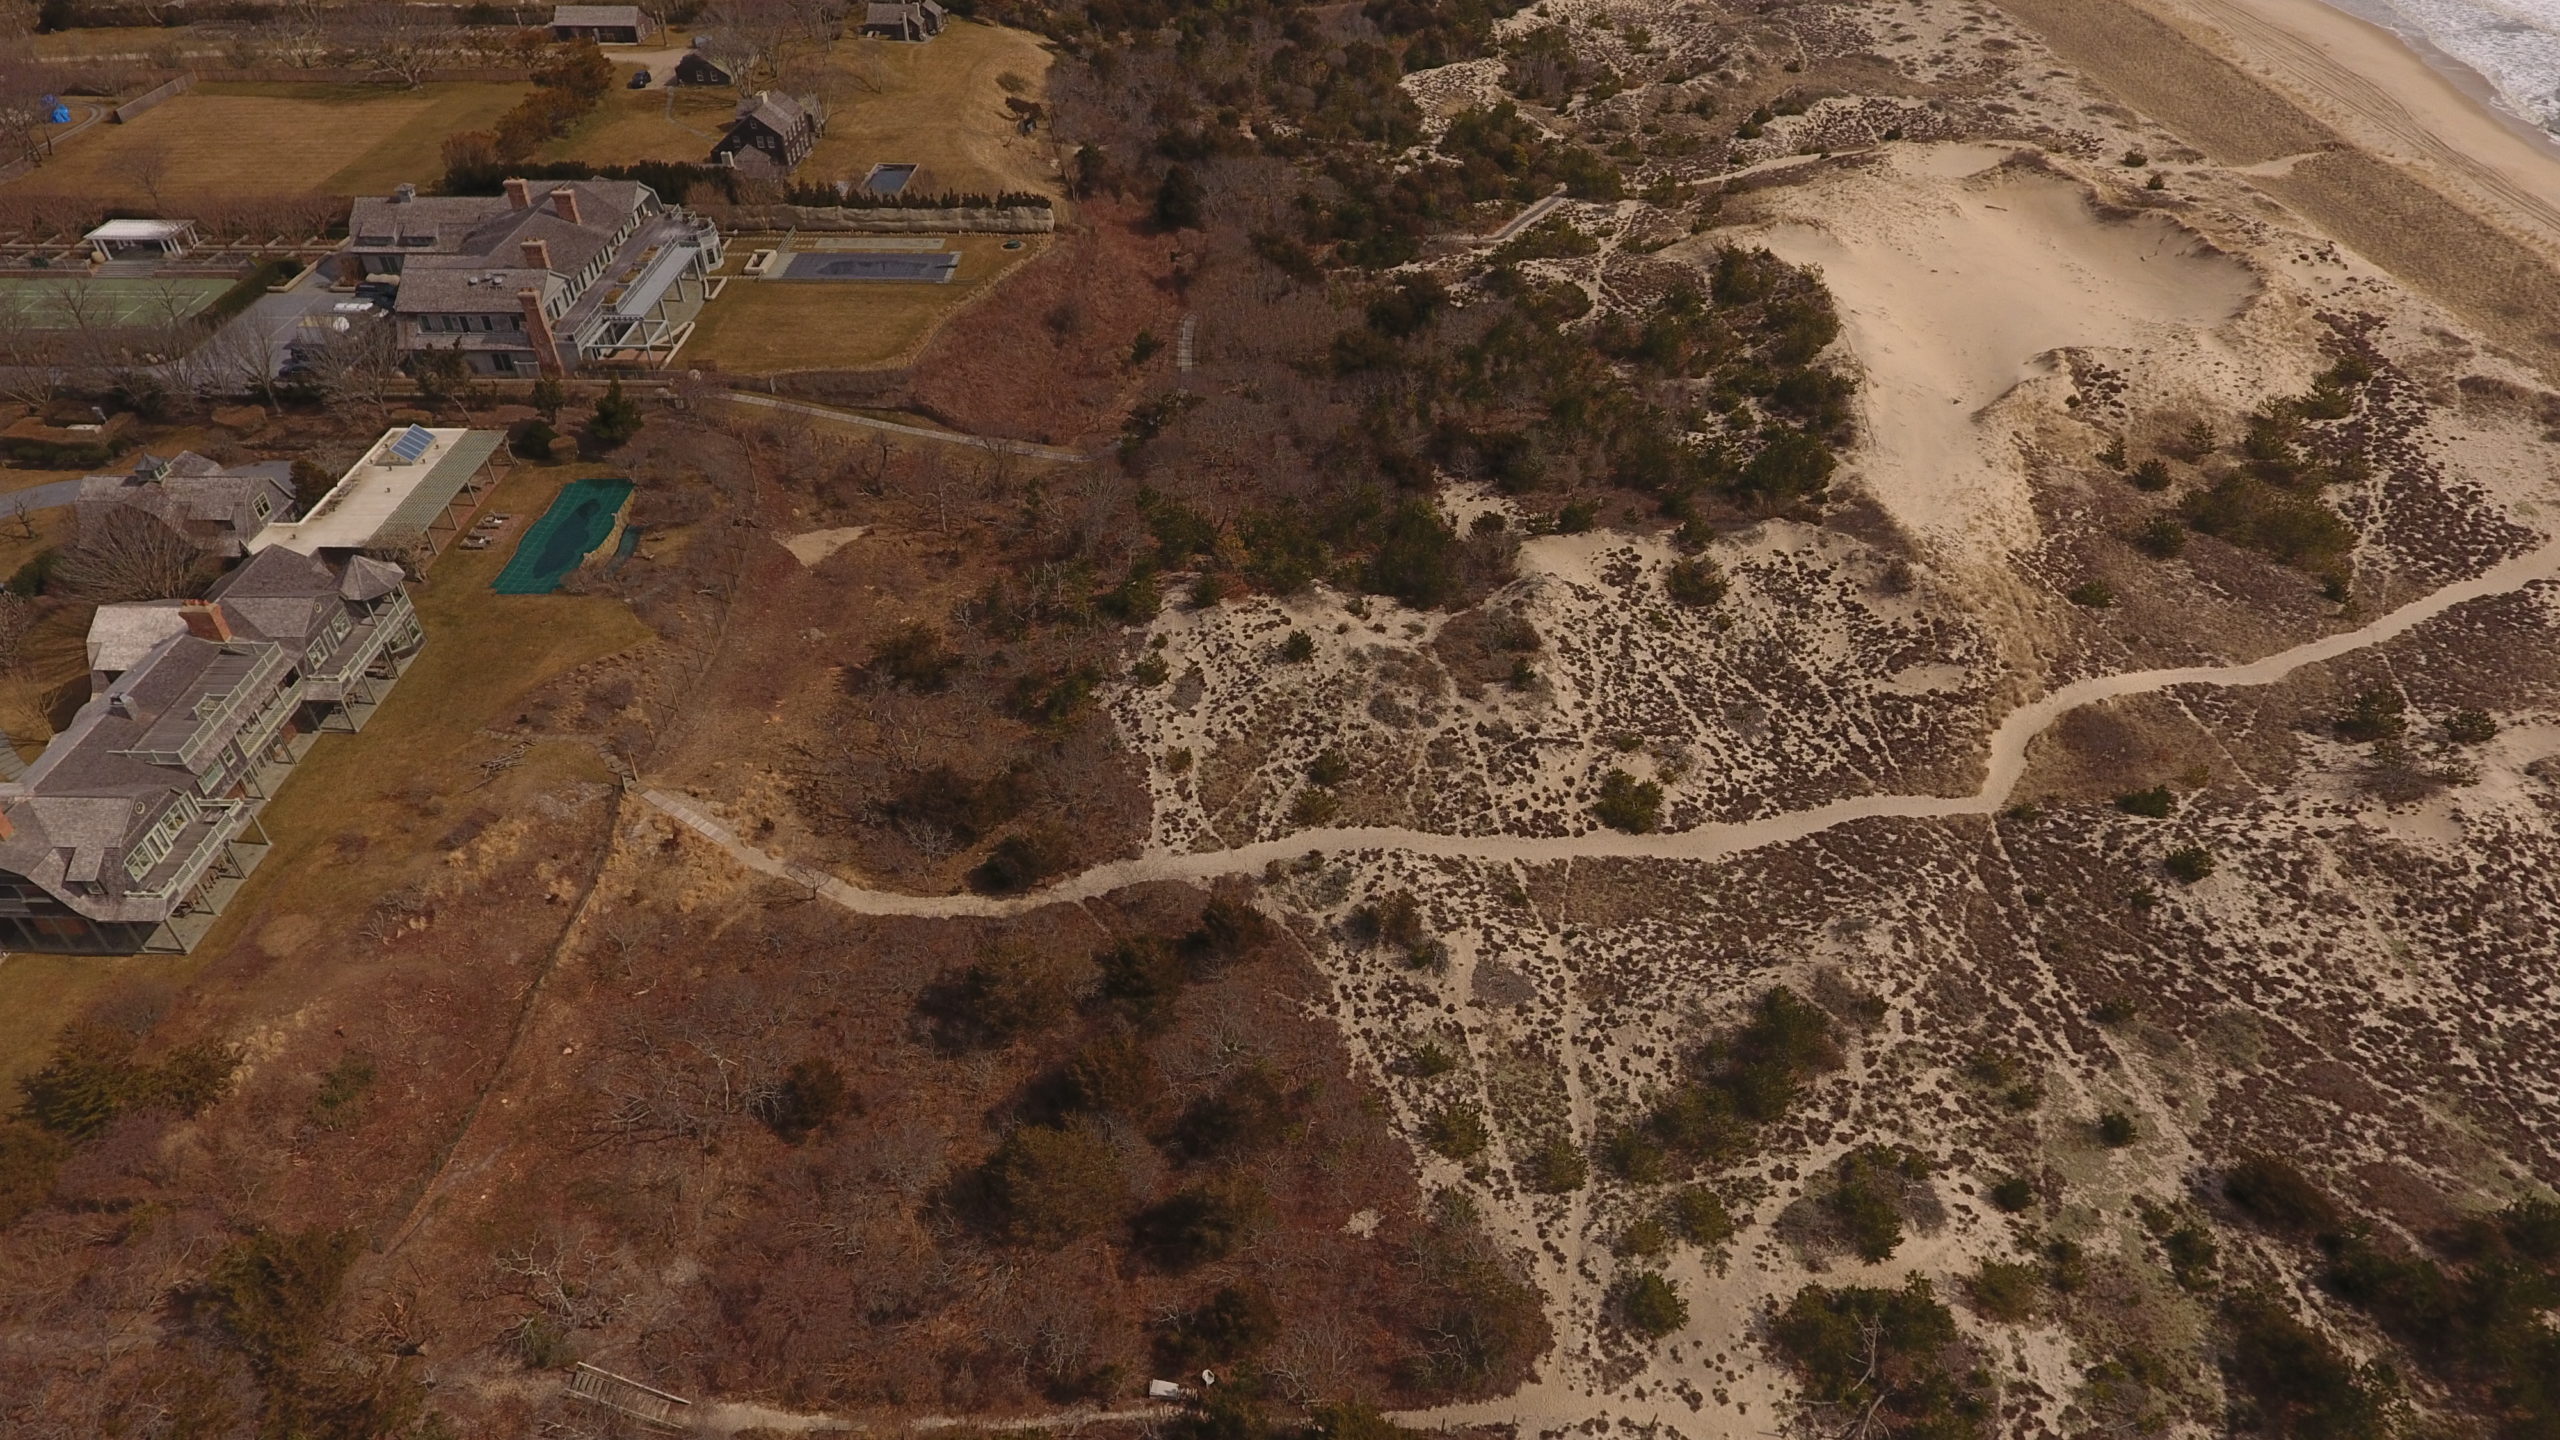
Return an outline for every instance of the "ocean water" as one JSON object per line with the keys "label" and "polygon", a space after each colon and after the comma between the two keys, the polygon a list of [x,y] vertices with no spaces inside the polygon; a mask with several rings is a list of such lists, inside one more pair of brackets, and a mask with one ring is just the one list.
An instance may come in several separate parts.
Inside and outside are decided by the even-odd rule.
{"label": "ocean water", "polygon": [[2480,75],[2513,113],[2553,132],[2560,132],[2560,0],[2331,0],[2340,7],[2428,45]]}

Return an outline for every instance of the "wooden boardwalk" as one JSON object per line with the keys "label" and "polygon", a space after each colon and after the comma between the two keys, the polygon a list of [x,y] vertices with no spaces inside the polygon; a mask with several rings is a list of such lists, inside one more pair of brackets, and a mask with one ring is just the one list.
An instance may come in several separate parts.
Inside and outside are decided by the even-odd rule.
{"label": "wooden boardwalk", "polygon": [[577,1365],[568,1382],[567,1391],[573,1397],[613,1409],[653,1427],[679,1433],[690,1429],[691,1402],[582,1362]]}

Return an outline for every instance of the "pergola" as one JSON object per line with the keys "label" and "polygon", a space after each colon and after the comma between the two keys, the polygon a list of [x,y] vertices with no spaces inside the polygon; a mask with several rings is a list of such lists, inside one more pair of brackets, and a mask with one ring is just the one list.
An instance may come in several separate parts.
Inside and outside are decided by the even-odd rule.
{"label": "pergola", "polygon": [[154,253],[164,257],[174,257],[185,253],[200,241],[196,221],[190,220],[117,219],[108,221],[83,236],[100,264],[140,252]]}

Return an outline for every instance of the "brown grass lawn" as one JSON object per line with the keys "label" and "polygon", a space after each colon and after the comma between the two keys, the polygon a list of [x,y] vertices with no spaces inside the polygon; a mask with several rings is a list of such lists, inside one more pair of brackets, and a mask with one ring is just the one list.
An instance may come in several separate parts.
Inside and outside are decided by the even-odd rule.
{"label": "brown grass lawn", "polygon": [[735,109],[736,93],[728,88],[615,90],[572,133],[541,148],[535,156],[541,161],[581,160],[600,165],[656,161],[696,164],[705,163]]}
{"label": "brown grass lawn", "polygon": [[[1056,161],[1048,131],[1022,138],[1004,104],[1008,93],[1041,101],[1052,56],[1038,37],[1028,32],[955,20],[942,36],[922,46],[853,38],[837,41],[821,56],[797,56],[785,64],[783,90],[816,90],[831,108],[828,132],[794,178],[819,182],[863,178],[877,162],[915,162],[923,167],[911,185],[920,192],[1028,190],[1057,195]],[[702,163],[732,114],[740,92],[725,88],[676,90],[672,116],[666,90],[617,91],[573,133],[539,151],[538,159],[618,164],[649,160]]]}
{"label": "brown grass lawn", "polygon": [[954,19],[942,35],[922,46],[859,38],[838,42],[827,55],[820,86],[832,109],[827,133],[797,173],[804,180],[861,179],[876,162],[913,162],[923,167],[909,187],[919,192],[1024,190],[1060,194],[1050,131],[1020,137],[1004,107],[1007,76],[1024,99],[1043,100],[1052,56],[1040,38],[1028,32]]}
{"label": "brown grass lawn", "polygon": [[76,28],[29,36],[13,43],[27,45],[29,55],[42,60],[79,59],[107,55],[147,56],[166,47],[189,51],[206,47],[210,43],[203,34],[188,26],[155,27],[135,26],[129,27]]}
{"label": "brown grass lawn", "polygon": [[[787,282],[736,277],[706,309],[684,357],[746,374],[815,369],[857,369],[886,366],[922,343],[934,328],[1004,274],[1042,251],[1046,237],[1023,237],[1024,249],[1005,251],[1001,236],[960,236],[949,242],[963,257],[953,280],[947,284]],[[732,271],[757,242],[741,236],[730,245]]]}
{"label": "brown grass lawn", "polygon": [[265,196],[382,194],[401,181],[431,184],[442,174],[441,146],[447,135],[489,124],[529,87],[502,83],[450,83],[403,91],[380,87],[249,84],[210,84],[161,105],[125,125],[96,125],[61,146],[54,159],[16,184],[21,192],[68,193],[120,206],[151,206],[152,197],[141,176],[156,161],[164,173],[158,192],[162,207]]}
{"label": "brown grass lawn", "polygon": [[508,747],[482,729],[509,724],[526,695],[559,674],[648,640],[651,634],[620,601],[604,597],[495,595],[487,588],[521,532],[566,482],[598,466],[517,467],[492,501],[493,508],[518,515],[508,541],[479,552],[451,550],[437,561],[426,584],[412,590],[430,638],[410,672],[360,736],[324,736],[261,817],[275,848],[197,951],[189,957],[110,960],[12,955],[0,963],[0,1085],[38,1064],[59,1027],[121,981],[140,975],[182,984],[208,961],[247,939],[274,946],[272,931],[349,934],[377,900],[428,855],[448,821],[421,821],[419,794],[477,799],[502,807],[543,786],[611,778],[594,748],[575,741],[543,740],[503,782],[475,795],[483,761]]}

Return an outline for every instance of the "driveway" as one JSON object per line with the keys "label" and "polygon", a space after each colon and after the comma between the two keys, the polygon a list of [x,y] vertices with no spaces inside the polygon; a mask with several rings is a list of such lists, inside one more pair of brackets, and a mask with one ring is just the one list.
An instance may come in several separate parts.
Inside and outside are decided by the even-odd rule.
{"label": "driveway", "polygon": [[333,291],[323,273],[317,268],[299,278],[289,290],[262,295],[223,327],[226,338],[254,337],[265,346],[269,377],[278,374],[285,363],[288,347],[309,316],[325,316],[333,304],[355,304],[352,294]]}

